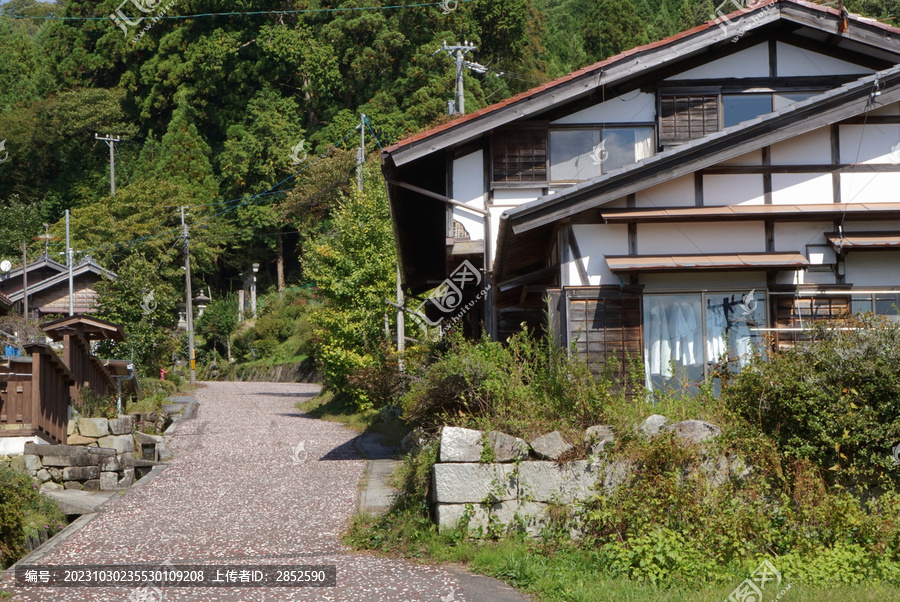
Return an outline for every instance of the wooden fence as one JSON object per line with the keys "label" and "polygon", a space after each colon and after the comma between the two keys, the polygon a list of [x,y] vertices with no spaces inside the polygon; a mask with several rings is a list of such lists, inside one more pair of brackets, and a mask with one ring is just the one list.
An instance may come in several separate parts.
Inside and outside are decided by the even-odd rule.
{"label": "wooden fence", "polygon": [[0,368],[0,436],[38,436],[52,443],[65,444],[67,438],[66,431],[70,398],[70,388],[75,382],[72,374],[48,345],[34,343],[23,346],[31,358],[10,358]]}

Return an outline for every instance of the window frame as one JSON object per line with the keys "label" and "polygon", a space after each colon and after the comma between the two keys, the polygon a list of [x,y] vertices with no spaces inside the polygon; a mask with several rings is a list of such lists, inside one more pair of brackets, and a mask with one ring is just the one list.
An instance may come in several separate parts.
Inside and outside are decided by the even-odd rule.
{"label": "window frame", "polygon": [[[540,188],[547,188],[550,182],[549,137],[549,123],[532,121],[517,124],[513,127],[507,127],[491,131],[489,145],[489,171],[491,189]],[[520,180],[495,179],[496,171],[496,150],[500,138],[511,134],[515,135],[527,132],[542,132],[545,144],[544,157],[544,168],[546,176],[544,180]]]}
{"label": "window frame", "polygon": [[[603,131],[609,129],[650,129],[651,145],[654,155],[659,153],[657,124],[653,122],[641,121],[639,122],[618,122],[550,125],[548,129],[547,140],[548,179],[550,186],[582,182],[587,180],[567,179],[554,179],[552,172],[553,161],[550,137],[554,131],[600,131],[600,140],[604,138]],[[608,173],[601,165],[601,175]]]}

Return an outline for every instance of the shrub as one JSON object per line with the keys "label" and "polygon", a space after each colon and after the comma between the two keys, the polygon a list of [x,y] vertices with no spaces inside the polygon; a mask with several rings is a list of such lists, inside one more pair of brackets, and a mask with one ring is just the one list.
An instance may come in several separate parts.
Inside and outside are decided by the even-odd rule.
{"label": "shrub", "polygon": [[89,418],[99,417],[110,418],[116,418],[116,413],[117,403],[115,398],[111,396],[103,396],[97,395],[95,391],[86,386],[79,388],[78,399],[72,404],[74,408],[82,417]]}
{"label": "shrub", "polygon": [[812,331],[812,340],[776,354],[766,360],[761,357],[754,359],[749,367],[727,381],[723,391],[724,401],[742,416],[776,441],[780,449],[791,457],[809,459],[826,472],[829,481],[847,487],[867,488],[875,485],[876,490],[900,485],[900,471],[892,467],[891,449],[900,442],[900,324],[883,317],[867,315],[827,324],[817,324]]}
{"label": "shrub", "polygon": [[143,397],[153,396],[161,393],[167,396],[177,393],[177,385],[173,382],[169,380],[164,380],[153,378],[140,378],[140,384]]}
{"label": "shrub", "polygon": [[649,582],[656,584],[676,579],[684,581],[714,581],[726,579],[730,576],[713,558],[693,544],[688,542],[682,534],[671,529],[661,528],[632,538],[626,543],[608,543],[600,549],[597,560],[613,574],[624,576],[630,579]]}
{"label": "shrub", "polygon": [[26,536],[36,537],[41,530],[53,535],[65,526],[65,516],[54,501],[41,495],[29,476],[7,467],[0,467],[0,568],[8,567],[26,554]]}
{"label": "shrub", "polygon": [[618,367],[610,361],[598,375],[593,375],[587,365],[576,356],[569,357],[565,350],[557,348],[550,334],[537,338],[529,330],[510,336],[505,344],[491,341],[485,337],[477,341],[465,341],[459,333],[452,333],[448,339],[435,347],[432,355],[424,365],[409,367],[409,391],[401,397],[405,420],[432,430],[444,424],[503,431],[515,435],[529,438],[557,429],[575,431],[597,423],[608,415],[613,404],[620,405],[629,397],[617,379]]}

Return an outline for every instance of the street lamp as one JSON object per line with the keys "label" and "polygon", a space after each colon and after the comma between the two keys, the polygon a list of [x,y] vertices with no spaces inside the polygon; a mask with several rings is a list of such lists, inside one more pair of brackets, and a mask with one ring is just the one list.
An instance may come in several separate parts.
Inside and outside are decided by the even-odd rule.
{"label": "street lamp", "polygon": [[185,303],[178,303],[176,306],[179,316],[177,326],[177,330],[184,333],[187,329],[186,314]]}
{"label": "street lamp", "polygon": [[197,306],[198,310],[198,317],[202,316],[211,299],[210,297],[205,295],[201,290],[200,294],[194,298],[194,301]]}

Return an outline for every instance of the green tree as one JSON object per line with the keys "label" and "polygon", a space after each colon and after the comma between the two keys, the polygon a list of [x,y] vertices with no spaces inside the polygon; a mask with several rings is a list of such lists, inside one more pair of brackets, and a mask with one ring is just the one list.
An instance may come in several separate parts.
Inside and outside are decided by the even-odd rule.
{"label": "green tree", "polygon": [[21,246],[23,242],[31,243],[33,238],[39,231],[41,224],[40,213],[36,204],[23,201],[17,195],[13,195],[0,204],[4,208],[0,212],[0,257],[21,256]]}
{"label": "green tree", "polygon": [[631,0],[599,0],[595,2],[588,2],[583,29],[584,48],[592,61],[599,61],[642,44],[646,42],[646,27]]}
{"label": "green tree", "polygon": [[343,198],[335,212],[331,231],[312,240],[307,246],[304,261],[305,274],[317,287],[322,303],[312,310],[310,318],[314,326],[315,356],[323,367],[326,386],[332,390],[349,393],[360,407],[371,403],[361,389],[348,386],[348,379],[354,372],[372,365],[375,360],[384,322],[385,300],[394,296],[396,260],[386,192],[382,183],[376,184],[370,180],[365,193],[354,192]]}
{"label": "green tree", "polygon": [[[0,19],[0,115],[16,106],[26,106],[47,96],[54,88],[54,83],[44,54],[40,42],[34,35],[30,35],[27,28],[9,19]],[[0,14],[17,14],[9,9],[10,4],[0,6]],[[29,21],[23,20],[23,24]]]}
{"label": "green tree", "polygon": [[176,293],[172,285],[160,278],[155,265],[140,254],[132,254],[118,268],[117,278],[99,282],[97,286],[99,306],[98,317],[122,326],[126,334],[125,342],[102,342],[100,352],[103,356],[113,358],[132,359],[137,372],[143,376],[157,376],[160,368],[171,363],[173,355],[179,348],[180,342],[174,328],[176,321]]}
{"label": "green tree", "polygon": [[231,361],[231,337],[236,331],[239,324],[238,319],[238,305],[237,298],[232,292],[224,297],[211,302],[197,322],[197,330],[212,347],[219,345],[225,350],[227,359]]}

